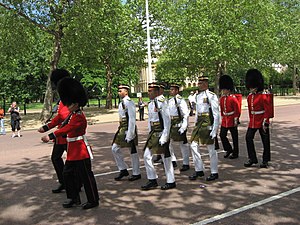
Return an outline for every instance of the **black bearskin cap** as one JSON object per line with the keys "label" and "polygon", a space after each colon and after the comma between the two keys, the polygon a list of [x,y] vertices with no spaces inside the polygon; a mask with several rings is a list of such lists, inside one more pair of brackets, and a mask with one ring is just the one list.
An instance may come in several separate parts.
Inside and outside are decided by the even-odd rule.
{"label": "black bearskin cap", "polygon": [[58,83],[62,78],[69,77],[70,77],[70,75],[68,71],[64,69],[56,69],[52,71],[50,79],[52,83],[53,83],[56,87]]}
{"label": "black bearskin cap", "polygon": [[234,90],[234,87],[232,78],[228,75],[222,75],[219,80],[219,88],[222,89],[226,89],[232,91]]}
{"label": "black bearskin cap", "polygon": [[58,87],[57,89],[61,100],[63,104],[68,106],[72,104],[73,103],[78,103],[81,108],[87,104],[87,96],[86,92],[84,88],[80,82],[72,78],[64,78],[58,83]]}
{"label": "black bearskin cap", "polygon": [[264,82],[263,77],[260,71],[256,69],[249,69],[246,74],[246,88],[249,89],[253,88],[257,88],[257,91],[263,91],[264,87]]}

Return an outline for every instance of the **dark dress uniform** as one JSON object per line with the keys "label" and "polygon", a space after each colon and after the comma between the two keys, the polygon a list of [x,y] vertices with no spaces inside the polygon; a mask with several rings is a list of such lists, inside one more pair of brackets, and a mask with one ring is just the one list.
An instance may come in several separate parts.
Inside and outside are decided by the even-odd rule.
{"label": "dark dress uniform", "polygon": [[270,103],[266,95],[262,93],[264,87],[264,83],[263,78],[261,72],[256,69],[249,69],[246,74],[246,87],[252,91],[247,98],[249,118],[249,122],[247,131],[246,136],[246,142],[249,160],[243,164],[245,167],[249,167],[253,164],[258,163],[254,143],[254,137],[256,132],[259,131],[263,145],[263,160],[260,166],[262,168],[268,167],[268,163],[271,159],[270,146],[269,119],[271,116],[271,108]]}

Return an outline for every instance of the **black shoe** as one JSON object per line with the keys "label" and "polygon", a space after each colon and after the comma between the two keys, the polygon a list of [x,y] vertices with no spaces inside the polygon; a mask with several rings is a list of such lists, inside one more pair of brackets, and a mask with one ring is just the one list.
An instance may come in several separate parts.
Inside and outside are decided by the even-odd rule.
{"label": "black shoe", "polygon": [[260,165],[260,168],[268,168],[268,162],[263,161]]}
{"label": "black shoe", "polygon": [[249,159],[248,161],[244,163],[245,168],[246,167],[250,167],[254,164],[257,164],[257,162],[255,162]]}
{"label": "black shoe", "polygon": [[188,165],[183,165],[180,169],[181,172],[186,171],[190,169],[190,166]]}
{"label": "black shoe", "polygon": [[151,180],[150,180],[145,184],[147,185],[144,185],[140,188],[143,190],[148,190],[156,188],[158,185],[157,180],[155,179]]}
{"label": "black shoe", "polygon": [[189,177],[190,180],[196,180],[198,176],[199,177],[203,177],[204,176],[204,172],[202,171],[196,171],[195,173],[190,176]]}
{"label": "black shoe", "polygon": [[59,185],[56,189],[52,189],[52,193],[61,193],[61,191],[65,189],[64,185],[63,184],[59,184]]}
{"label": "black shoe", "polygon": [[210,174],[210,176],[206,178],[206,181],[212,181],[218,179],[218,173],[214,173]]}
{"label": "black shoe", "polygon": [[165,185],[161,186],[161,190],[166,190],[171,189],[176,187],[176,183],[174,182],[172,183],[166,183]]}
{"label": "black shoe", "polygon": [[76,199],[68,199],[62,204],[64,208],[70,208],[74,205],[80,205],[81,203],[79,195]]}
{"label": "black shoe", "polygon": [[157,155],[156,159],[153,160],[154,163],[158,163],[162,162],[162,158],[161,155]]}
{"label": "black shoe", "polygon": [[99,202],[91,202],[93,203],[89,202],[87,202],[83,204],[82,209],[85,209],[83,210],[93,208],[99,206]]}
{"label": "black shoe", "polygon": [[238,155],[232,155],[228,157],[230,158],[228,159],[234,159],[238,158]]}
{"label": "black shoe", "polygon": [[178,167],[177,166],[177,162],[176,161],[172,161],[173,167],[174,168]]}
{"label": "black shoe", "polygon": [[123,177],[130,175],[129,174],[127,170],[128,169],[123,169],[125,170],[121,170],[118,176],[114,178],[116,181],[120,181]]}
{"label": "black shoe", "polygon": [[129,181],[134,181],[140,179],[141,179],[141,174],[137,175],[133,175],[128,178]]}
{"label": "black shoe", "polygon": [[228,158],[232,152],[233,151],[227,151],[225,155],[224,154],[224,158]]}

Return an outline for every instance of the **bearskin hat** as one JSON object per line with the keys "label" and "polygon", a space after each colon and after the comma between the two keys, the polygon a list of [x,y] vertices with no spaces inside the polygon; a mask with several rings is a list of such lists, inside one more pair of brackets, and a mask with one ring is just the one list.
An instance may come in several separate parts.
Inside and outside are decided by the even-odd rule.
{"label": "bearskin hat", "polygon": [[58,87],[57,89],[61,100],[64,105],[70,105],[73,103],[78,103],[80,107],[82,107],[86,105],[88,100],[86,92],[84,88],[80,82],[72,78],[62,78],[58,83]]}
{"label": "bearskin hat", "polygon": [[53,70],[50,77],[50,80],[56,87],[60,79],[61,80],[62,78],[69,77],[70,77],[70,75],[68,71],[64,69],[57,69]]}
{"label": "bearskin hat", "polygon": [[246,88],[249,89],[253,88],[257,88],[257,91],[263,91],[264,87],[264,82],[263,77],[260,71],[256,69],[249,69],[246,74]]}
{"label": "bearskin hat", "polygon": [[222,89],[226,89],[232,91],[234,90],[234,87],[232,78],[228,75],[222,75],[219,80],[219,88]]}

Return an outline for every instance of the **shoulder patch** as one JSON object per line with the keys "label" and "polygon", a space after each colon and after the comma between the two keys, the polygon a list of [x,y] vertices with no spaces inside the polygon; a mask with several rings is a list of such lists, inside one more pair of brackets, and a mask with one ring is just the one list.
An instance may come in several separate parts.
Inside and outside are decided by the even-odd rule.
{"label": "shoulder patch", "polygon": [[210,94],[215,95],[215,93],[211,91],[209,91]]}
{"label": "shoulder patch", "polygon": [[179,95],[175,96],[179,99],[182,99],[182,96]]}
{"label": "shoulder patch", "polygon": [[165,97],[161,95],[161,96],[158,97],[158,101],[163,102],[165,101]]}

